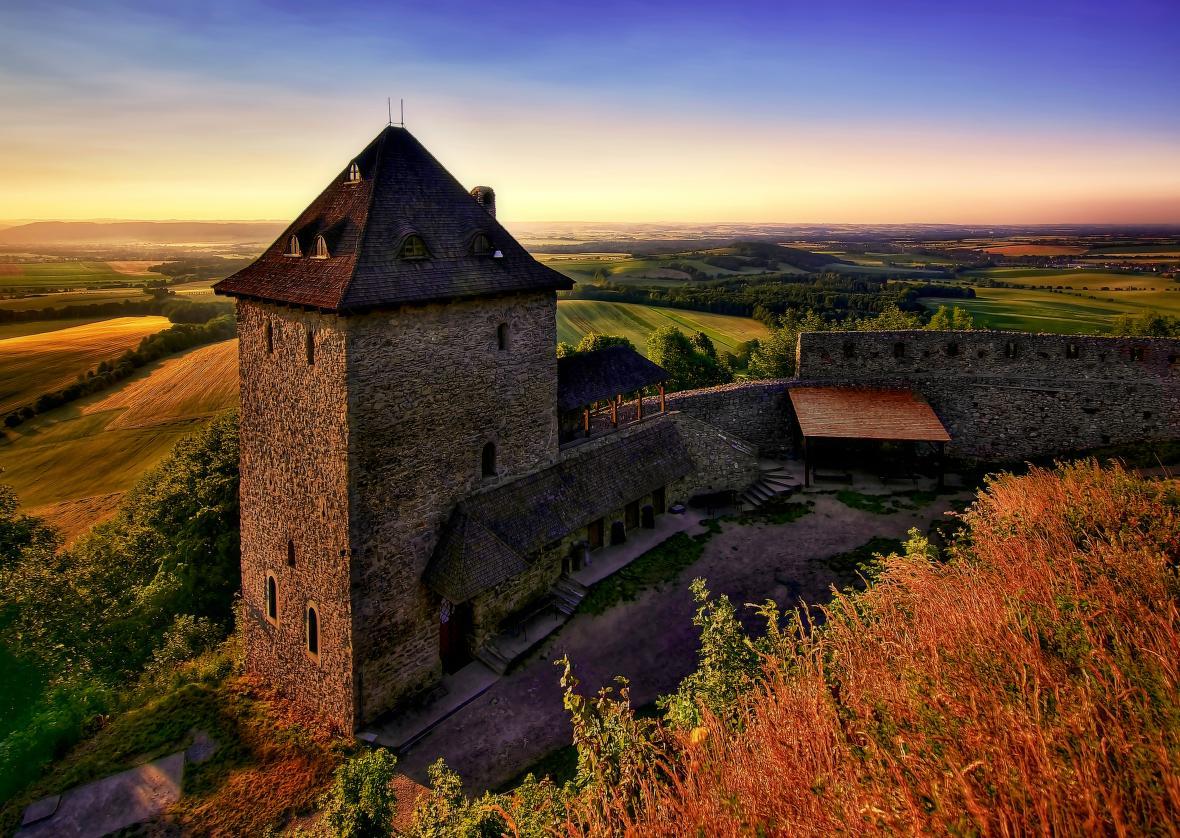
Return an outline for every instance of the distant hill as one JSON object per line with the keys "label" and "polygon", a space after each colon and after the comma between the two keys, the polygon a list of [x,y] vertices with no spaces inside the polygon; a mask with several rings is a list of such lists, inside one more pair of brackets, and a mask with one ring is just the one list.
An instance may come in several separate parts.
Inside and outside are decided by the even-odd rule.
{"label": "distant hill", "polygon": [[828,254],[819,254],[806,250],[772,243],[755,241],[739,241],[732,244],[732,252],[737,256],[763,259],[788,264],[805,271],[817,271],[831,265],[848,265],[855,264]]}
{"label": "distant hill", "polygon": [[257,222],[133,221],[111,222],[41,221],[0,229],[0,245],[29,245],[94,244],[113,245],[146,244],[160,245],[198,243],[271,243],[287,225],[283,222]]}

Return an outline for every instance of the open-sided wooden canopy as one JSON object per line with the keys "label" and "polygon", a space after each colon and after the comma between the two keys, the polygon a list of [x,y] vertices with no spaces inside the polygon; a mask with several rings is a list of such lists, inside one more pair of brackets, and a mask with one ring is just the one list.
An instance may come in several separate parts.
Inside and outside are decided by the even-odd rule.
{"label": "open-sided wooden canopy", "polygon": [[950,442],[949,434],[929,405],[920,395],[908,390],[876,388],[825,387],[799,387],[788,390],[804,438],[835,438],[902,441]]}

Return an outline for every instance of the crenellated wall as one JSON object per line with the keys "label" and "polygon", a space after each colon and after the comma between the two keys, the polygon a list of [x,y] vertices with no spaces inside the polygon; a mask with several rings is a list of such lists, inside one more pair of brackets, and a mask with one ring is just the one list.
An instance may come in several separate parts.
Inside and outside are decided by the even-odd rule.
{"label": "crenellated wall", "polygon": [[1142,441],[1180,438],[1180,340],[1070,336],[983,331],[961,332],[902,331],[851,333],[807,333],[800,335],[797,351],[798,378],[809,383],[915,387],[929,402],[952,436],[949,453],[973,459],[1007,461]]}

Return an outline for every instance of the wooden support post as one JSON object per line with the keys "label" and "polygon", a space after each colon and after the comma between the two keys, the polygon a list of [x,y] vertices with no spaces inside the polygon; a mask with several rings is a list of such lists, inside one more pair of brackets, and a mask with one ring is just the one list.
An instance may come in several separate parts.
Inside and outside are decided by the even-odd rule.
{"label": "wooden support post", "polygon": [[610,405],[611,421],[614,428],[618,428],[618,399],[612,398]]}
{"label": "wooden support post", "polygon": [[583,422],[584,428],[584,433],[587,438],[590,434],[591,423],[590,412],[590,407],[586,407],[584,410]]}
{"label": "wooden support post", "polygon": [[804,482],[805,488],[809,488],[811,484],[811,475],[809,454],[808,441],[806,436],[803,436],[803,443],[804,477]]}
{"label": "wooden support post", "polygon": [[641,389],[638,394],[637,401],[637,421],[642,421],[643,417],[643,393]]}
{"label": "wooden support post", "polygon": [[661,413],[666,412],[666,407],[665,388],[663,383],[659,383],[659,409]]}

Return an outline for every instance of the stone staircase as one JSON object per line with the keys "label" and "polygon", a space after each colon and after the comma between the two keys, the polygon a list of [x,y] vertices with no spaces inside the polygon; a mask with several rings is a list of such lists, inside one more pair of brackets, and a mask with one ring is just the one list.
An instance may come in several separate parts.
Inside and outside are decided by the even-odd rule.
{"label": "stone staircase", "polygon": [[761,471],[759,479],[746,490],[740,497],[740,501],[744,509],[751,510],[758,508],[773,498],[793,493],[798,487],[786,468],[778,466],[772,466]]}
{"label": "stone staircase", "polygon": [[589,588],[566,575],[562,575],[549,591],[554,599],[555,609],[567,616],[572,616],[587,593]]}
{"label": "stone staircase", "polygon": [[498,675],[503,675],[514,661],[518,660],[548,635],[572,616],[589,589],[567,575],[562,575],[550,589],[547,604],[538,608],[535,613],[520,624],[519,631],[488,640],[477,652],[476,658]]}

